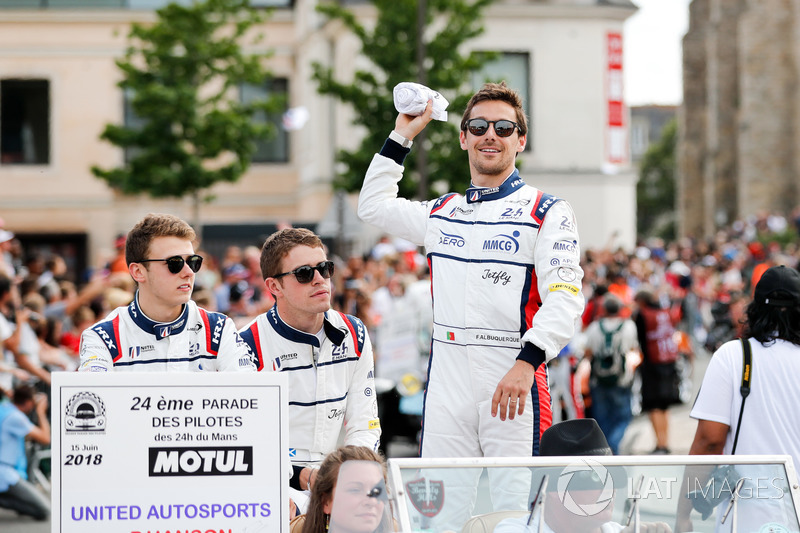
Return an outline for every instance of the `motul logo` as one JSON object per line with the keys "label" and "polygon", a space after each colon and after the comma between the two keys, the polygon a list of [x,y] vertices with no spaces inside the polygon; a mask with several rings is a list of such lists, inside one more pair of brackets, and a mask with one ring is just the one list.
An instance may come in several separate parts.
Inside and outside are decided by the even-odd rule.
{"label": "motul logo", "polygon": [[233,475],[253,475],[253,452],[252,447],[199,447],[195,448],[149,448],[149,477],[172,476],[210,476]]}

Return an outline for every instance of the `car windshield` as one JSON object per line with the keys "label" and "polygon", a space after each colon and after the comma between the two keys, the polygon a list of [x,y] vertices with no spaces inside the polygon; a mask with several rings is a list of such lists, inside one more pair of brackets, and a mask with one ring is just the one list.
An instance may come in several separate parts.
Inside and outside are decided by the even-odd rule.
{"label": "car windshield", "polygon": [[582,457],[494,458],[437,460],[423,459],[390,459],[390,487],[400,531],[500,532],[530,531],[561,532],[594,531],[608,533],[617,532],[625,527],[663,522],[673,531],[720,532],[799,532],[797,503],[800,493],[793,464],[788,456],[588,456]]}

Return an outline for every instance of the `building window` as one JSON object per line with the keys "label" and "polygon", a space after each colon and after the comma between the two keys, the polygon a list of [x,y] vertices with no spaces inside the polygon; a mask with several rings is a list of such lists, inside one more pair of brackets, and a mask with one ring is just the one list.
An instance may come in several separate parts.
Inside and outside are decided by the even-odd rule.
{"label": "building window", "polygon": [[[132,104],[134,95],[134,90],[128,88],[123,90],[123,104],[124,108],[123,113],[124,126],[132,130],[138,131],[144,128],[146,124],[145,120],[137,115],[133,108]],[[130,163],[135,157],[141,153],[141,148],[137,147],[124,148],[124,157],[125,163]]]}
{"label": "building window", "polygon": [[49,119],[50,113],[49,82],[45,80],[29,80],[8,79],[0,81],[0,164],[49,164]]}
{"label": "building window", "polygon": [[530,107],[530,67],[529,54],[522,52],[499,52],[496,57],[487,62],[481,69],[472,73],[472,82],[473,90],[477,91],[485,82],[499,82],[505,80],[508,86],[518,91],[523,101],[523,108],[527,114],[528,120],[528,135],[526,151],[531,150],[533,145],[532,138],[531,119],[532,111]]}
{"label": "building window", "polygon": [[254,85],[246,84],[241,87],[241,101],[245,104],[255,101],[275,98],[280,105],[280,111],[266,113],[259,110],[254,116],[254,120],[260,123],[270,122],[274,126],[272,136],[267,140],[261,140],[256,143],[256,150],[252,162],[257,163],[276,163],[289,161],[289,135],[282,125],[282,117],[287,108],[288,98],[288,80],[284,78],[272,78],[262,85]]}

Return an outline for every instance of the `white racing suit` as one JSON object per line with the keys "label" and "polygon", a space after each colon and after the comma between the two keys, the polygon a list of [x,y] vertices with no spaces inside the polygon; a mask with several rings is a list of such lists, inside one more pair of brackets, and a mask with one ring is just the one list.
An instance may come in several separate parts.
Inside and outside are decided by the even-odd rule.
{"label": "white racing suit", "polygon": [[[574,325],[584,306],[577,227],[571,207],[564,201],[526,185],[515,170],[499,188],[469,188],[464,196],[452,193],[429,202],[416,202],[396,197],[403,170],[402,161],[408,151],[390,139],[372,160],[360,194],[358,212],[361,219],[397,236],[426,247],[432,282],[433,310],[433,337],[423,418],[422,457],[538,456],[539,438],[551,422],[552,416],[545,361],[555,357],[574,334]],[[503,421],[491,415],[491,400],[498,384],[518,359],[523,359],[538,369],[523,415]],[[477,480],[451,481],[444,486],[447,507],[440,516],[450,527],[460,527],[470,513]],[[492,480],[492,497],[495,508],[526,509],[530,480],[508,475],[506,480]]]}
{"label": "white racing suit", "polygon": [[252,349],[258,371],[279,371],[288,373],[289,391],[289,453],[295,475],[292,482],[293,489],[306,490],[297,483],[297,475],[303,466],[318,466],[324,456],[342,444],[364,446],[377,451],[381,433],[374,381],[374,366],[372,348],[365,325],[358,318],[331,310],[326,312],[323,324],[324,336],[321,342],[317,336],[294,329],[282,320],[275,305],[266,313],[262,314],[240,330],[241,337]]}
{"label": "white racing suit", "polygon": [[207,311],[199,307],[192,300],[186,303],[180,316],[172,322],[164,323],[153,321],[144,314],[138,306],[138,292],[132,303],[126,307],[120,307],[111,312],[107,317],[83,331],[81,338],[79,371],[243,371],[254,372],[255,368],[249,348],[241,339],[232,320],[223,314]]}

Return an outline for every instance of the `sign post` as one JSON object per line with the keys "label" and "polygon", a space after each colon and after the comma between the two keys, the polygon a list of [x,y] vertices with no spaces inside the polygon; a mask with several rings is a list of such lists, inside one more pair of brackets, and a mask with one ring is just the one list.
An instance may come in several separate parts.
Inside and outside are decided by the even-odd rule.
{"label": "sign post", "polygon": [[210,533],[237,533],[288,532],[288,459],[287,378],[282,373],[60,373],[53,373],[52,400],[52,533]]}

